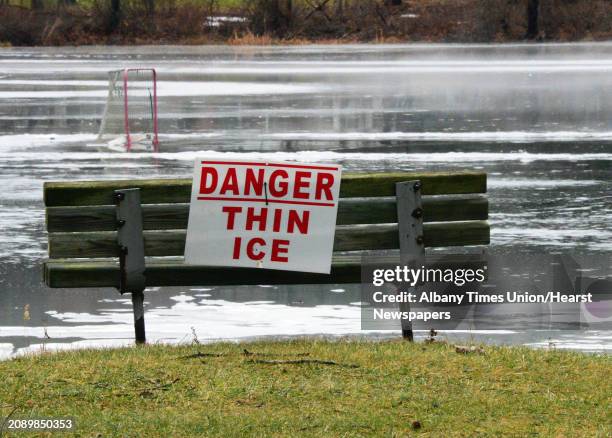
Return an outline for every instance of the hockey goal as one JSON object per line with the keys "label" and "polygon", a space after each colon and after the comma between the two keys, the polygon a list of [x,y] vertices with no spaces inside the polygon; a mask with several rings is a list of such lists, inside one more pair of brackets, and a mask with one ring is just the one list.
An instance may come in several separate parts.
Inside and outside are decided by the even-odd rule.
{"label": "hockey goal", "polygon": [[109,71],[109,82],[108,95],[98,136],[98,140],[107,143],[110,148],[128,151],[133,150],[159,151],[157,108],[157,77],[155,69],[149,68],[130,69]]}

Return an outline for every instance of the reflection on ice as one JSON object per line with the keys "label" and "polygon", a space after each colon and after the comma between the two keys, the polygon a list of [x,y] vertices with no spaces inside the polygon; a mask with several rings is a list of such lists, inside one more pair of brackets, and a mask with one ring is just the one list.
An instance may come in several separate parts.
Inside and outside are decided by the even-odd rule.
{"label": "reflection on ice", "polygon": [[[234,95],[239,96],[267,94],[297,94],[314,92],[321,89],[322,85],[305,85],[252,83],[218,82],[160,82],[158,86],[159,97],[218,96]],[[36,90],[14,91],[0,91],[0,99],[46,99],[69,98],[98,98],[103,104],[108,94],[106,82],[100,89],[78,90]],[[37,85],[45,85],[43,80]],[[0,88],[4,82],[0,80]],[[88,85],[87,81],[83,85]]]}
{"label": "reflection on ice", "polygon": [[[189,342],[194,331],[201,342],[223,339],[232,339],[279,335],[306,335],[315,334],[340,335],[360,333],[360,310],[353,305],[323,305],[312,307],[290,307],[291,318],[286,318],[287,306],[270,301],[255,301],[239,303],[216,299],[196,299],[188,294],[169,297],[176,303],[169,307],[146,307],[147,335],[148,342]],[[41,342],[22,349],[17,352],[36,351],[43,345],[48,349],[62,346],[61,339],[77,346],[84,346],[83,341],[68,341],[74,337],[97,341],[89,345],[104,346],[112,339],[112,345],[133,343],[133,316],[131,312],[110,310],[100,310],[98,314],[51,311],[47,312],[56,322],[51,321],[47,327],[0,327],[0,337],[38,337]],[[8,344],[0,344],[0,348],[9,349]],[[51,339],[45,340],[45,331]],[[112,300],[123,304],[123,300]]]}
{"label": "reflection on ice", "polygon": [[23,152],[13,152],[4,156],[0,149],[0,157],[3,157],[5,162],[20,162],[28,160],[37,161],[31,165],[48,162],[58,162],[57,167],[70,166],[72,161],[87,161],[108,160],[112,162],[118,160],[125,162],[134,161],[147,161],[151,159],[173,161],[193,162],[196,157],[205,156],[213,158],[229,158],[247,157],[253,159],[299,161],[313,162],[336,161],[360,162],[364,164],[385,161],[396,163],[482,163],[515,161],[521,163],[530,163],[536,161],[563,161],[570,162],[591,161],[612,162],[612,153],[535,153],[522,151],[498,153],[492,152],[431,152],[426,154],[420,153],[370,153],[319,151],[311,150],[295,152],[223,152],[212,150],[199,150],[180,152],[161,152],[157,153],[135,152],[118,156],[116,152],[100,152],[93,150],[89,152],[31,152],[27,150]]}
{"label": "reflection on ice", "polygon": [[612,140],[612,131],[552,131],[544,132],[522,131],[480,131],[476,132],[384,132],[380,133],[364,132],[318,133],[303,133],[287,132],[265,135],[261,138],[274,138],[288,140],[316,140],[320,141],[343,140],[394,140],[431,141],[438,140],[454,142],[485,141],[501,141],[513,143],[525,143],[537,141],[572,141],[595,140]]}

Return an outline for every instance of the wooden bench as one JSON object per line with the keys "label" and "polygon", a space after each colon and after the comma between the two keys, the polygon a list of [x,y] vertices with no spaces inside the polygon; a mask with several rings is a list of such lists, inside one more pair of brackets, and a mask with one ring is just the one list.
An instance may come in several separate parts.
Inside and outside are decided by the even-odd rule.
{"label": "wooden bench", "polygon": [[[47,182],[44,186],[49,259],[44,263],[44,281],[51,288],[113,287],[132,294],[137,343],[145,342],[143,299],[144,288],[150,286],[241,285],[276,284],[332,284],[360,282],[362,252],[372,250],[401,250],[403,261],[408,256],[418,260],[425,257],[425,248],[485,245],[489,243],[487,186],[485,173],[463,172],[459,173],[401,173],[355,174],[345,173],[342,177],[332,267],[330,275],[241,268],[226,268],[185,265],[183,259],[191,189],[191,179],[168,179],[56,182]],[[404,336],[412,339],[411,326],[402,326]]]}

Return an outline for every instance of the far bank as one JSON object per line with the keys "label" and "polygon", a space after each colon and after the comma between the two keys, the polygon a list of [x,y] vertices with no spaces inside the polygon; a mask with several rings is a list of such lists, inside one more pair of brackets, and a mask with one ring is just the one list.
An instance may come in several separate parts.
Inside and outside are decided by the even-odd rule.
{"label": "far bank", "polygon": [[557,42],[607,40],[612,38],[612,3],[605,0],[524,0],[520,1],[492,0],[426,0],[415,2],[400,0],[333,0],[318,2],[295,0],[225,0],[215,1],[193,0],[166,0],[154,2],[145,0],[57,0],[46,2],[31,0],[10,0],[0,5],[0,44],[16,46],[46,46],[108,44],[124,45],[139,44],[226,44],[246,45],[378,42],[432,42],[463,43],[541,41]]}

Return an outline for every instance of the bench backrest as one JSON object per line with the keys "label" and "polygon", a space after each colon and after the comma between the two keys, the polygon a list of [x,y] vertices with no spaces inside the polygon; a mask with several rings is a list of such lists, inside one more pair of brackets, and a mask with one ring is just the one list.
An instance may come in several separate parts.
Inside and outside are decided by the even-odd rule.
{"label": "bench backrest", "polygon": [[[345,173],[342,177],[334,251],[353,251],[399,249],[399,243],[395,191],[397,182],[418,180],[422,183],[423,234],[425,247],[443,247],[489,244],[488,203],[486,196],[486,173],[465,172],[461,173],[405,173],[355,174]],[[143,214],[145,256],[153,257],[183,256],[191,190],[191,179],[154,179],[150,180],[125,180],[62,182],[47,182],[44,186],[44,199],[49,242],[48,249],[50,262],[59,259],[105,259],[118,257],[116,209],[113,197],[114,190],[139,187]]]}

